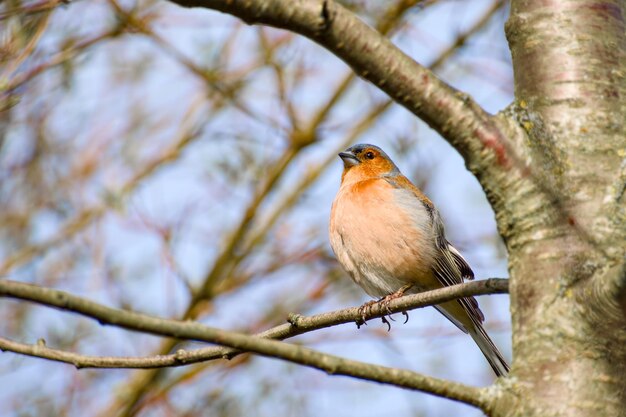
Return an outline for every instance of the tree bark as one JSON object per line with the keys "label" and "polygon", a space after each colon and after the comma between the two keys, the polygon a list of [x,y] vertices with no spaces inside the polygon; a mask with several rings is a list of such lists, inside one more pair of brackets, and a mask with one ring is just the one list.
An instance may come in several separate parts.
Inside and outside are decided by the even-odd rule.
{"label": "tree bark", "polygon": [[528,158],[536,177],[544,179],[552,192],[535,190],[510,202],[510,216],[498,216],[500,230],[505,238],[510,257],[514,365],[511,380],[502,386],[506,393],[491,411],[498,416],[626,416],[626,343],[625,260],[626,220],[624,191],[626,159],[626,46],[623,1],[517,0],[512,2],[511,13],[506,28],[514,65],[516,103],[509,112],[527,132]]}

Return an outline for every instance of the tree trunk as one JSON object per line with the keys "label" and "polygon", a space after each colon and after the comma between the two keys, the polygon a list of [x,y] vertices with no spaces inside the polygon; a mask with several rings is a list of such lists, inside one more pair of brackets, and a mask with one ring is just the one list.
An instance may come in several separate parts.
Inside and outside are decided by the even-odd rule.
{"label": "tree trunk", "polygon": [[514,0],[506,29],[514,65],[516,103],[505,113],[526,131],[523,150],[529,170],[515,182],[515,190],[507,193],[508,201],[492,197],[500,231],[506,241],[510,262],[514,365],[511,379],[500,384],[502,396],[494,403],[492,414],[498,416],[626,416],[626,278],[625,263],[626,217],[624,189],[626,184],[626,45],[624,19],[625,3],[619,1]]}

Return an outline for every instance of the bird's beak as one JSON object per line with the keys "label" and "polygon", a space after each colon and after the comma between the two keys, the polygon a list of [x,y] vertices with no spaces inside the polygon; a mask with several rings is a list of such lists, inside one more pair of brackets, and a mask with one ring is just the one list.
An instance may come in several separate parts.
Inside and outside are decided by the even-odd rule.
{"label": "bird's beak", "polygon": [[350,152],[341,152],[337,155],[342,159],[345,168],[348,168],[355,165],[359,164],[360,162],[354,153]]}

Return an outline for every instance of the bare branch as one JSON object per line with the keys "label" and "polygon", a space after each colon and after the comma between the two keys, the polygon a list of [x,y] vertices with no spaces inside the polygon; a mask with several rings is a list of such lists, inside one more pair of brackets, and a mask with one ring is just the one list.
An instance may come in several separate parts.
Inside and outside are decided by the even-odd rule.
{"label": "bare branch", "polygon": [[[215,337],[213,332],[223,331],[198,324],[182,321],[162,319],[126,310],[114,309],[62,291],[42,287],[8,280],[0,280],[0,296],[20,299],[30,301],[76,313],[98,320],[102,324],[108,324],[132,330],[179,338],[186,338],[207,342],[220,343]],[[15,345],[15,349],[5,340],[0,345],[0,349],[18,352],[74,364],[78,367],[103,367],[148,368],[177,366],[226,357],[231,358],[242,352],[235,349],[216,347],[195,350],[190,352],[182,351],[172,355],[160,355],[143,358],[128,358],[124,361],[119,358],[102,358],[98,364],[94,357],[57,355],[54,350],[41,345],[36,345],[29,351],[23,346]],[[389,303],[389,312],[396,313],[426,307],[463,297],[504,293],[508,292],[508,279],[491,278],[462,284],[402,297]],[[354,323],[362,318],[359,307],[353,307],[307,317],[295,314],[289,315],[289,322],[249,337],[281,340],[317,330],[347,323]],[[366,319],[378,318],[388,314],[386,309],[377,304],[372,307]]]}
{"label": "bare branch", "polygon": [[[479,388],[427,376],[410,371],[402,370],[345,359],[333,355],[325,354],[300,346],[269,340],[257,339],[261,343],[254,342],[257,351],[265,356],[280,358],[324,371],[332,375],[344,375],[428,393],[453,400],[463,402],[484,409],[491,400],[485,388]],[[51,349],[41,345],[28,346],[5,340],[0,338],[1,349],[13,347],[25,354],[35,356],[48,355],[56,360],[65,359],[70,361],[81,355],[76,355]],[[233,344],[246,345],[245,338],[257,338],[226,332],[231,334],[226,339],[232,340]],[[152,357],[155,363],[159,363],[160,357]],[[105,358],[122,362],[122,358]],[[240,343],[234,342],[238,337],[242,337]]]}
{"label": "bare branch", "polygon": [[8,84],[2,86],[0,90],[0,98],[5,99],[12,92],[18,88],[49,69],[60,65],[74,58],[81,53],[91,47],[100,42],[108,40],[119,33],[119,28],[106,31],[89,39],[78,42],[75,46],[61,51],[51,58],[48,62],[42,63],[27,71],[16,75]]}
{"label": "bare branch", "polygon": [[0,14],[0,21],[8,19],[9,17],[17,15],[22,16],[27,16],[50,11],[51,10],[56,8],[60,5],[67,3],[67,1],[63,0],[51,0],[49,1],[44,1],[37,3],[25,5],[4,10]]}
{"label": "bare branch", "polygon": [[[264,356],[273,357],[323,370],[331,374],[345,375],[421,391],[470,404],[480,408],[485,408],[487,398],[482,390],[417,374],[412,372],[377,366],[321,353],[308,348],[267,339],[283,339],[319,329],[360,319],[359,307],[355,307],[309,317],[291,315],[288,324],[281,325],[255,336],[251,336],[209,327],[195,322],[163,319],[139,313],[104,306],[66,292],[8,280],[0,280],[0,296],[26,300],[72,312],[96,319],[101,323],[153,334],[220,344],[231,348],[215,347],[188,352],[181,349],[174,354],[140,358],[91,357],[48,348],[42,343],[27,345],[0,338],[0,349],[72,364],[77,367],[121,367],[146,368],[176,366],[202,361],[233,356],[243,351],[255,352]],[[461,297],[488,294],[503,293],[508,290],[508,279],[487,279],[408,296],[392,301],[389,305],[390,312],[398,312],[440,303]],[[368,318],[380,317],[388,313],[385,309],[375,304]]]}
{"label": "bare branch", "polygon": [[34,344],[27,344],[13,341],[6,338],[0,337],[0,351],[7,352],[12,352],[20,354],[74,365],[77,369],[86,368],[149,368],[167,366],[176,366],[176,362],[180,365],[186,364],[184,361],[176,361],[176,355],[157,355],[149,357],[119,357],[97,356],[84,355],[57,349],[47,347],[43,339]]}
{"label": "bare branch", "polygon": [[308,37],[326,48],[350,65],[357,74],[373,83],[397,102],[419,117],[448,140],[464,157],[469,163],[484,159],[482,152],[486,149],[493,151],[501,165],[508,165],[509,152],[506,140],[492,116],[487,113],[467,95],[452,88],[400,50],[393,43],[342,6],[331,0],[303,0],[295,2],[285,2],[278,0],[235,0],[227,2],[212,0],[174,0],[173,2],[185,7],[200,7],[213,9],[239,17],[248,24],[263,24],[289,30]]}
{"label": "bare branch", "polygon": [[56,234],[44,241],[30,245],[24,247],[9,256],[0,263],[0,274],[5,274],[17,266],[22,264],[68,240],[105,215],[113,203],[118,203],[133,192],[148,177],[152,175],[161,167],[178,159],[186,147],[200,136],[201,130],[198,123],[198,114],[202,112],[202,100],[195,100],[188,110],[185,116],[183,129],[177,135],[174,141],[161,153],[149,161],[142,167],[126,182],[116,189],[109,192],[109,198],[97,205],[85,208],[64,224]]}
{"label": "bare branch", "polygon": [[37,19],[37,24],[34,33],[22,50],[19,53],[16,57],[8,62],[0,75],[0,79],[9,79],[11,75],[15,72],[17,68],[21,66],[28,57],[32,55],[47,28],[48,28],[49,18],[51,13],[48,12],[43,14],[40,19]]}
{"label": "bare branch", "polygon": [[[123,22],[124,26],[143,34],[153,40],[162,50],[188,69],[192,73],[201,79],[205,84],[209,88],[220,97],[227,98],[232,105],[243,113],[256,120],[260,118],[244,103],[237,97],[236,89],[228,85],[222,78],[213,74],[209,71],[196,65],[193,61],[189,59],[165,39],[157,34],[145,20],[127,11],[115,0],[109,0],[109,3],[119,19]],[[224,103],[218,102],[218,107],[222,107]]]}

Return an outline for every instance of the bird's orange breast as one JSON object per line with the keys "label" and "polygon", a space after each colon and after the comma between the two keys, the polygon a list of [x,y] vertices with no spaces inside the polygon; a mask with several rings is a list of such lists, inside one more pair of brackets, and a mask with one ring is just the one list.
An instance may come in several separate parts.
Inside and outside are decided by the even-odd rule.
{"label": "bird's orange breast", "polygon": [[428,213],[422,203],[409,191],[395,188],[384,179],[378,178],[342,185],[332,206],[330,226],[331,245],[340,261],[358,283],[372,295],[373,289],[368,290],[367,285],[379,288],[383,296],[410,282],[423,281],[426,276],[430,277],[432,264],[435,256],[432,243],[433,233]]}

